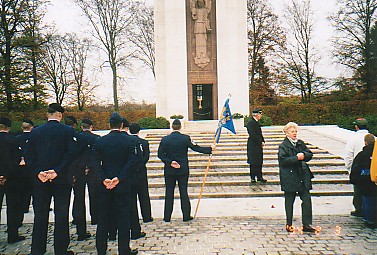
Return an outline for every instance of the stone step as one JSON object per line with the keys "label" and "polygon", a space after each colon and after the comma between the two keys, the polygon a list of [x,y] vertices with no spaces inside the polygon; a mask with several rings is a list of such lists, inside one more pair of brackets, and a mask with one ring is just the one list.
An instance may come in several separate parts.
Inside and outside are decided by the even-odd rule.
{"label": "stone step", "polygon": [[[207,180],[205,184],[205,186],[222,186],[220,187],[229,186],[247,186],[251,185],[249,180],[223,180],[219,181]],[[343,178],[339,178],[337,179],[313,179],[312,181],[313,185],[316,184],[347,184],[349,183],[349,179]],[[149,188],[161,188],[165,187],[165,183],[163,182],[152,182],[154,183],[149,183]],[[188,184],[189,187],[201,187],[203,182],[201,181],[195,181],[191,180]],[[268,185],[280,185],[280,181],[278,180],[268,180]]]}
{"label": "stone step", "polygon": [[[213,156],[211,162],[224,161],[247,161],[247,158],[246,153],[241,154],[243,155],[238,154],[238,155],[231,156],[225,155],[224,156],[220,155]],[[314,154],[313,156],[313,160],[324,159],[341,159],[341,157],[329,154],[321,155],[323,154]],[[197,154],[190,157],[190,162],[194,162],[195,161],[197,162],[208,161],[208,155],[199,154]],[[273,155],[264,155],[264,160],[278,160],[278,158],[277,154]],[[149,159],[148,163],[160,163],[161,161],[159,158],[155,157],[150,159]]]}
{"label": "stone step", "polygon": [[[234,170],[218,172],[210,171],[207,174],[208,176],[223,177],[246,176],[249,176],[250,173],[248,169],[244,169],[246,170],[240,171]],[[343,175],[347,177],[348,177],[348,171],[345,169],[311,169],[312,173],[316,176],[321,175],[334,175],[332,174]],[[263,175],[266,176],[279,175],[279,170],[267,170],[263,169]],[[160,173],[148,173],[148,177],[149,179],[156,178],[163,178],[165,174],[161,171]],[[190,178],[193,177],[203,177],[205,173],[205,171],[190,171]]]}
{"label": "stone step", "polygon": [[[227,192],[207,193],[203,193],[201,198],[236,198],[257,197],[283,197],[283,191],[265,191],[255,192],[251,191],[249,192]],[[316,190],[311,192],[311,196],[353,196],[353,190]],[[164,193],[154,194],[150,195],[150,198],[154,200],[164,199]],[[190,199],[197,199],[200,193],[189,193]],[[175,193],[175,198],[178,199],[179,195]]]}
{"label": "stone step", "polygon": [[[249,166],[250,165],[245,162],[236,162],[238,163],[230,162],[212,162],[210,165],[210,169],[225,168],[248,168]],[[309,166],[344,166],[344,162],[342,161],[337,161],[317,160],[313,160],[309,162],[308,161]],[[163,170],[163,164],[162,162],[160,163],[152,164],[148,163],[147,166],[148,170]],[[191,162],[190,165],[190,169],[201,168],[206,168],[206,163],[202,162],[204,163]],[[262,167],[276,167],[278,166],[278,162],[265,162]]]}

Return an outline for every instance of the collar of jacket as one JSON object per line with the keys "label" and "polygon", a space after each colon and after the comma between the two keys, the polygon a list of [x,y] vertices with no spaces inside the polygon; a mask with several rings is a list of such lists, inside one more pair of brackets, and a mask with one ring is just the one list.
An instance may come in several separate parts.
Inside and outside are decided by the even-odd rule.
{"label": "collar of jacket", "polygon": [[289,140],[287,136],[283,141],[283,145],[286,147],[287,147],[297,150],[297,147],[302,145],[302,140],[298,139],[297,140],[296,147],[294,146],[293,145]]}

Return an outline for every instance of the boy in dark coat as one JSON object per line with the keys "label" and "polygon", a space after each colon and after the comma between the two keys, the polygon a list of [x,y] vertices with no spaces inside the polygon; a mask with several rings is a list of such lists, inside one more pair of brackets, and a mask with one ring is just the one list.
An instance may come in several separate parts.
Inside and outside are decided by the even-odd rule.
{"label": "boy in dark coat", "polygon": [[370,168],[372,155],[375,141],[375,137],[371,134],[367,134],[364,138],[365,145],[362,151],[358,153],[354,160],[351,168],[350,179],[351,183],[358,186],[361,192],[362,196],[362,205],[363,219],[367,227],[372,228],[376,228],[376,216],[377,210],[376,206],[377,187],[374,182],[371,181],[370,174]]}

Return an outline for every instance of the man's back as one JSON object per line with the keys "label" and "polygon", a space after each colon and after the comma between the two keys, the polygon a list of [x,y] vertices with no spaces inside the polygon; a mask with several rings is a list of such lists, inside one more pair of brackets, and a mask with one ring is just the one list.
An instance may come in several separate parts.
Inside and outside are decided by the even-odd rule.
{"label": "man's back", "polygon": [[74,129],[58,122],[59,121],[52,120],[34,129],[30,136],[27,144],[25,157],[33,172],[37,173],[51,169],[54,169],[58,174],[58,179],[59,176],[72,159],[76,150],[76,139],[74,135]]}

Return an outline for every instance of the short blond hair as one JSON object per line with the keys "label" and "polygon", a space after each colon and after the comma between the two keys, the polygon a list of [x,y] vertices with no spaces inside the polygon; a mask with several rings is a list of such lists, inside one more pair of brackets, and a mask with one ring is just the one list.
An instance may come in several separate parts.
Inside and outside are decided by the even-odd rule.
{"label": "short blond hair", "polygon": [[288,130],[292,128],[296,129],[297,131],[299,128],[298,124],[297,124],[294,122],[288,122],[283,129],[283,132],[286,133],[287,133]]}

